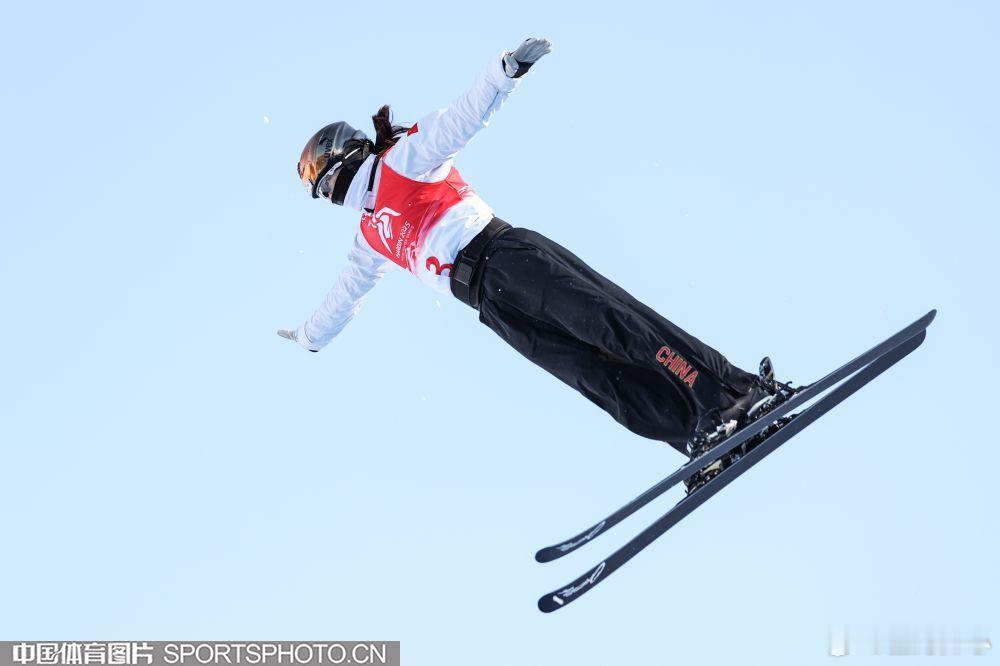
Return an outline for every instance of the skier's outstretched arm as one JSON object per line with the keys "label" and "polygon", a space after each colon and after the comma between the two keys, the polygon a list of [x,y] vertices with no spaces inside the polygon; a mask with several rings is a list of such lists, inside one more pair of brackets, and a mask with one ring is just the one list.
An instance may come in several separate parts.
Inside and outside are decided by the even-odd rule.
{"label": "skier's outstretched arm", "polygon": [[453,158],[479,131],[487,126],[495,113],[519,83],[520,78],[540,58],[552,50],[549,40],[538,38],[528,38],[513,52],[505,52],[494,57],[476,79],[471,87],[446,108],[438,110],[420,119],[411,129],[409,134],[399,141],[387,159],[395,170],[409,177],[418,177],[444,164]]}
{"label": "skier's outstretched arm", "polygon": [[297,342],[309,351],[318,351],[331,342],[358,312],[362,299],[383,276],[390,261],[368,248],[362,238],[356,237],[354,245],[348,255],[348,263],[324,301],[311,317],[296,330],[279,330],[278,335]]}

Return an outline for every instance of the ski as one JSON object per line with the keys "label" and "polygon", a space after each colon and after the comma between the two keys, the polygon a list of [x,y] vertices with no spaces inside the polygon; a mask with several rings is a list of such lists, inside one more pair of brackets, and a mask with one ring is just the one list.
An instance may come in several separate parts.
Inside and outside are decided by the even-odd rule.
{"label": "ski", "polygon": [[689,477],[705,465],[719,458],[760,433],[771,423],[810,401],[881,356],[919,333],[928,327],[936,315],[936,310],[931,310],[926,315],[814,383],[801,388],[788,400],[761,418],[749,424],[721,442],[702,456],[685,464],[671,474],[607,517],[571,538],[557,544],[543,548],[535,554],[536,561],[543,563],[552,561],[578,549],[630,516],[678,483]]}
{"label": "ski", "polygon": [[[800,413],[704,486],[680,501],[666,513],[617,551],[571,583],[541,597],[538,601],[538,609],[547,613],[562,608],[589,591],[715,494],[789,439],[921,345],[926,335],[926,330],[919,330],[916,334],[889,350]],[[768,423],[774,422],[768,413]]]}

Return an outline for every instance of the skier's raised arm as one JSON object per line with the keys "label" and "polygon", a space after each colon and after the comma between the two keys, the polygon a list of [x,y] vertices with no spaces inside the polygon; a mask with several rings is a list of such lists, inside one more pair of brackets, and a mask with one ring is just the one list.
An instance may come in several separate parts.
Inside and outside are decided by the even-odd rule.
{"label": "skier's raised arm", "polygon": [[356,237],[354,245],[348,255],[348,263],[324,301],[311,317],[296,330],[279,330],[278,335],[297,342],[307,350],[315,352],[323,348],[345,327],[358,311],[362,299],[383,276],[389,262],[385,258],[369,249],[363,241]]}
{"label": "skier's raised arm", "polygon": [[493,116],[517,85],[521,76],[540,58],[551,51],[551,42],[542,38],[528,38],[513,52],[505,52],[492,59],[486,69],[481,72],[470,88],[446,108],[440,109],[420,119],[411,129],[409,135],[399,141],[387,159],[396,171],[408,177],[420,176],[448,162],[470,141],[475,134],[488,125]]}

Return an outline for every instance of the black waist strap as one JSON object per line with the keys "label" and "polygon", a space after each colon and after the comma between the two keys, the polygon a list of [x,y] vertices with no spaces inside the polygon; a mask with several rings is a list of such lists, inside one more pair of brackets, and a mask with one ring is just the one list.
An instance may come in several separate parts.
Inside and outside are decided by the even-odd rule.
{"label": "black waist strap", "polygon": [[485,260],[484,253],[490,242],[510,229],[510,225],[498,218],[494,217],[483,230],[478,233],[458,254],[451,272],[450,284],[452,293],[461,301],[478,310],[480,303],[480,289]]}

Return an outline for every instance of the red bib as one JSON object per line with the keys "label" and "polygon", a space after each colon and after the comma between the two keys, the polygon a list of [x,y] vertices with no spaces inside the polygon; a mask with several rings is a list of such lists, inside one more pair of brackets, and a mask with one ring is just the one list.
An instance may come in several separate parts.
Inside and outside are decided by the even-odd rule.
{"label": "red bib", "polygon": [[427,234],[446,212],[465,197],[473,192],[453,166],[444,181],[422,182],[404,177],[390,168],[383,157],[381,161],[381,173],[373,213],[364,212],[361,219],[361,232],[371,247],[405,269],[416,272],[419,250]]}

